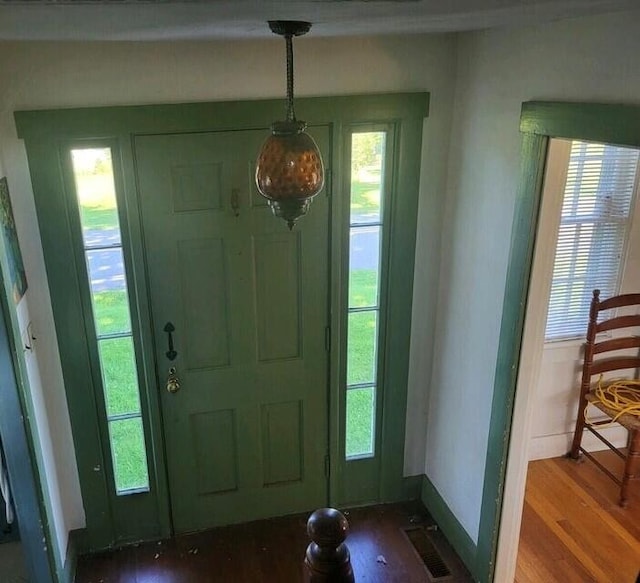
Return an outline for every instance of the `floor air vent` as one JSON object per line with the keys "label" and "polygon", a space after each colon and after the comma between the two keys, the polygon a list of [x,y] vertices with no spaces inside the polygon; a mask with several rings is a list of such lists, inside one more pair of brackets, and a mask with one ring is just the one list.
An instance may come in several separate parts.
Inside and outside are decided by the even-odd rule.
{"label": "floor air vent", "polygon": [[435,582],[446,581],[452,579],[452,574],[442,557],[425,531],[423,527],[404,529],[406,535],[426,567],[431,582]]}

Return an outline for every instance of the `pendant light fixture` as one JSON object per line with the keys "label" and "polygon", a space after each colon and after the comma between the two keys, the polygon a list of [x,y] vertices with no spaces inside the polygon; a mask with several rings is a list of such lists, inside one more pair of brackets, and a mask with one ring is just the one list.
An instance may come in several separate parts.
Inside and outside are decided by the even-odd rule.
{"label": "pendant light fixture", "polygon": [[271,127],[271,134],[264,142],[258,156],[255,177],[258,190],[268,201],[274,215],[285,220],[291,230],[297,219],[307,213],[312,198],[320,192],[324,184],[324,170],[321,155],[315,141],[306,131],[306,122],[296,119],[293,100],[293,53],[292,38],[307,33],[311,27],[311,23],[298,21],[269,21],[269,26],[272,32],[284,37],[286,42],[287,88],[286,120],[274,122]]}

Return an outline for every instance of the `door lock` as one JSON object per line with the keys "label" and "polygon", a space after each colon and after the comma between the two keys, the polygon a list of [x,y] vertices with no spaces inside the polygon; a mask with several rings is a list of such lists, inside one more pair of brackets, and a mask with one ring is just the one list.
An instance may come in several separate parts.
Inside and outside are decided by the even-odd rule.
{"label": "door lock", "polygon": [[169,367],[169,374],[166,385],[166,388],[169,393],[174,394],[180,390],[180,382],[176,374],[176,367]]}

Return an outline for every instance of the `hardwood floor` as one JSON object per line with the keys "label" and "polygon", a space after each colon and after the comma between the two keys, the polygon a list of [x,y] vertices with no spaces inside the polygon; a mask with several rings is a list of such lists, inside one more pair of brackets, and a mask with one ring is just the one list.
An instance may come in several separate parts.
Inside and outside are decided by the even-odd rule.
{"label": "hardwood floor", "polygon": [[[633,483],[629,506],[623,510],[617,503],[620,488],[588,461],[576,462],[565,457],[531,462],[529,466],[515,583],[635,583],[640,569],[640,482]],[[615,467],[617,473],[621,465],[613,452],[608,451],[597,454],[601,461]]]}
{"label": "hardwood floor", "polygon": [[[156,543],[150,543],[111,552],[80,558],[75,583],[295,583],[303,581],[303,561],[305,549],[309,542],[306,532],[307,515],[298,515],[220,528]],[[433,523],[422,505],[416,502],[354,509],[345,513],[350,523],[350,533],[346,541],[351,553],[352,564],[357,582],[376,583],[420,583],[430,581],[423,563],[403,532],[405,528],[427,527]],[[446,583],[471,583],[472,580],[439,531],[427,530],[427,534],[453,575]]]}

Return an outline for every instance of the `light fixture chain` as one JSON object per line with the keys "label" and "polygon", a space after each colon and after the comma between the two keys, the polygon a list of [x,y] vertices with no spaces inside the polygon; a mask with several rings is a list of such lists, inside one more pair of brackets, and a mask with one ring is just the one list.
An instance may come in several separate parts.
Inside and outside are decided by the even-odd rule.
{"label": "light fixture chain", "polygon": [[291,230],[298,219],[306,214],[312,199],[322,190],[324,183],[324,168],[321,154],[313,138],[305,132],[306,126],[305,122],[296,120],[294,108],[294,84],[293,37],[302,35],[309,31],[311,24],[303,21],[269,21],[269,26],[272,32],[285,38],[286,46],[286,101],[286,120],[274,122],[271,127],[271,134],[265,141],[258,155],[255,173],[255,181],[259,193],[267,199],[274,215],[285,220]]}
{"label": "light fixture chain", "polygon": [[295,121],[294,101],[293,100],[294,87],[293,56],[293,48],[292,35],[285,35],[286,47],[287,84],[287,115],[286,119],[290,122]]}

